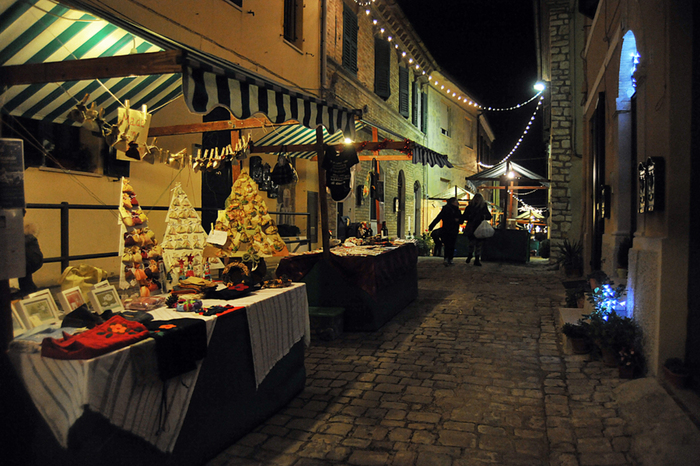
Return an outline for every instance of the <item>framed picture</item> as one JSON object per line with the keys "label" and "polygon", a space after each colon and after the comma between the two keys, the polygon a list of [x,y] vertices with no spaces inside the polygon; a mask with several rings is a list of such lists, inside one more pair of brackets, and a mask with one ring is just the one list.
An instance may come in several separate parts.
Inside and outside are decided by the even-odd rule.
{"label": "framed picture", "polygon": [[45,290],[38,291],[34,293],[29,294],[28,297],[32,298],[36,297],[40,297],[42,296],[47,297],[52,308],[52,312],[56,315],[60,317],[61,313],[58,307],[52,294],[48,289],[43,289]]}
{"label": "framed picture", "polygon": [[17,304],[17,309],[20,317],[29,329],[45,324],[58,322],[59,318],[55,302],[52,297],[44,294],[40,296],[30,297],[19,301]]}
{"label": "framed picture", "polygon": [[108,310],[115,312],[121,312],[125,310],[115,287],[110,285],[92,289],[88,294],[91,303],[93,307],[93,311],[100,314]]}
{"label": "framed picture", "polygon": [[85,303],[80,287],[78,286],[63,291],[58,295],[59,301],[63,310],[67,314],[71,312]]}
{"label": "framed picture", "polygon": [[12,313],[13,333],[13,337],[17,337],[23,334],[28,330],[27,326],[20,316],[20,315],[16,307],[15,302],[12,302]]}

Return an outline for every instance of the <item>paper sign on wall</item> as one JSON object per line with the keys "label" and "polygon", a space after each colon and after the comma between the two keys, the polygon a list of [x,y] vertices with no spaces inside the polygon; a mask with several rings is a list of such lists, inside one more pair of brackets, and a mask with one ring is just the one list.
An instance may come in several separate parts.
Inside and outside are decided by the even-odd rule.
{"label": "paper sign on wall", "polygon": [[140,161],[145,154],[145,147],[150,126],[151,118],[151,114],[144,110],[137,110],[121,107],[118,110],[119,132],[123,141],[116,144],[117,152],[116,157],[118,160],[131,161]]}

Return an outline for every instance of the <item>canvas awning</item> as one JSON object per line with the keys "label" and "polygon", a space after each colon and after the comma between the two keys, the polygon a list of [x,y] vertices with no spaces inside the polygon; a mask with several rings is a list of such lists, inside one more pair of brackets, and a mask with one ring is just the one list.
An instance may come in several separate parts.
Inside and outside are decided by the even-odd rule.
{"label": "canvas awning", "polygon": [[[316,135],[315,131],[300,125],[292,125],[288,126],[273,128],[269,133],[264,135],[253,142],[253,146],[261,147],[266,146],[311,145],[316,144]],[[289,152],[286,151],[271,152],[275,154],[284,154],[290,157],[306,159],[311,159],[317,156],[317,150]],[[344,136],[343,132],[338,131],[331,135],[324,127],[323,132],[324,144],[339,144],[343,142]],[[355,121],[355,128],[356,133],[362,129],[365,125],[360,121]]]}
{"label": "canvas awning", "polygon": [[478,186],[490,181],[500,181],[503,176],[507,175],[511,171],[515,172],[516,177],[521,181],[532,181],[543,186],[549,187],[549,180],[529,170],[514,162],[509,161],[505,161],[498,164],[493,167],[465,178],[467,181],[471,181],[477,186]]}
{"label": "canvas awning", "polygon": [[[145,104],[151,110],[157,109],[183,94],[189,109],[195,113],[207,113],[216,106],[225,106],[240,120],[257,113],[265,114],[273,123],[294,120],[311,129],[323,124],[331,134],[340,129],[349,137],[354,137],[354,121],[355,111],[328,104],[316,98],[294,91],[224,60],[152,32],[134,23],[103,11],[94,10],[92,5],[76,0],[64,0],[62,5],[49,0],[1,0],[0,5],[0,55],[0,64],[3,68],[0,95],[3,113],[60,123],[66,122],[66,114],[86,93],[90,93],[90,101],[105,109],[105,121],[116,123],[118,109],[126,99],[132,108],[140,108]],[[97,79],[59,79],[39,81],[15,66],[45,64],[75,64],[74,60],[102,59],[119,57],[120,65],[129,60],[139,62],[132,75],[117,76],[122,66],[113,67],[115,74]],[[30,80],[26,83],[11,82],[10,77]],[[158,67],[161,58],[168,62]],[[179,52],[164,56],[167,51]],[[171,72],[153,72],[165,69]]]}
{"label": "canvas awning", "polygon": [[457,186],[453,186],[445,190],[440,193],[435,195],[428,198],[430,200],[447,200],[455,196],[458,200],[469,200],[471,197],[470,193],[466,190]]}

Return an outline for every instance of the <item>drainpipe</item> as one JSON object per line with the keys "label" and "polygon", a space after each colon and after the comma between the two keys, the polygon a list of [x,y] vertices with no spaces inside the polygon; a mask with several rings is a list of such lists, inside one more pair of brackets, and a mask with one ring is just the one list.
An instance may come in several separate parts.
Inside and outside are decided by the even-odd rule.
{"label": "drainpipe", "polygon": [[321,0],[321,25],[320,48],[320,84],[321,98],[325,100],[326,98],[326,82],[327,60],[327,47],[326,40],[327,18],[327,0]]}

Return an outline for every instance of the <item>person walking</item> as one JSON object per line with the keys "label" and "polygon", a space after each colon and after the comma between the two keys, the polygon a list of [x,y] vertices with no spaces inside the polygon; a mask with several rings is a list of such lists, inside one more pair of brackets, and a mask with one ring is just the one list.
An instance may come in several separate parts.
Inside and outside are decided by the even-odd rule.
{"label": "person walking", "polygon": [[462,223],[462,215],[457,198],[452,196],[433,221],[429,224],[429,230],[432,230],[438,222],[442,221],[441,236],[442,242],[444,246],[444,265],[449,266],[454,265],[453,262],[454,251],[460,224]]}
{"label": "person walking", "polygon": [[467,265],[474,256],[474,266],[482,266],[480,260],[483,242],[485,240],[474,237],[474,232],[483,220],[490,220],[492,217],[485,200],[481,194],[477,193],[470,201],[462,216],[462,222],[467,222],[464,232],[467,236],[469,241],[468,254],[466,261]]}

